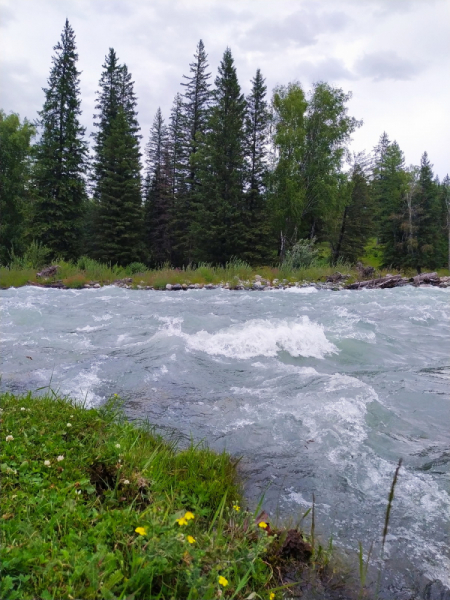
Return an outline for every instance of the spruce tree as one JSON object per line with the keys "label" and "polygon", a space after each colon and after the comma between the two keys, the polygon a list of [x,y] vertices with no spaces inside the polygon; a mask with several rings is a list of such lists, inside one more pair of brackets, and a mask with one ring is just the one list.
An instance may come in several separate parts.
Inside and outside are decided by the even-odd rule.
{"label": "spruce tree", "polygon": [[429,160],[426,151],[422,156],[418,180],[413,199],[414,204],[416,208],[417,220],[416,228],[417,244],[417,250],[415,258],[416,264],[413,265],[419,273],[424,267],[434,269],[442,266],[442,254],[440,246],[440,215],[438,195],[438,188],[434,181],[434,177],[431,164]]}
{"label": "spruce tree", "polygon": [[[203,142],[207,127],[209,106],[211,98],[209,65],[203,42],[200,40],[197,46],[193,61],[190,65],[190,76],[183,76],[186,81],[181,84],[184,88],[181,107],[177,111],[176,120],[172,119],[171,134],[176,136],[178,143],[177,183],[178,189],[176,203],[176,214],[174,222],[174,254],[178,263],[188,264],[193,259],[196,242],[193,235],[198,219],[198,215],[195,208],[195,197],[198,191],[199,183],[197,154]],[[175,148],[175,136],[172,140],[172,148]]]}
{"label": "spruce tree", "polygon": [[268,127],[270,116],[266,99],[267,90],[263,76],[258,68],[252,82],[252,89],[247,99],[247,108],[245,124],[246,162],[246,194],[244,247],[242,257],[251,264],[260,264],[269,258],[268,246],[270,231],[270,224],[268,218],[265,193],[268,167],[267,160]]}
{"label": "spruce tree", "polygon": [[144,210],[145,218],[145,239],[148,255],[148,262],[157,267],[171,261],[172,243],[171,236],[173,197],[173,191],[171,175],[172,164],[169,149],[169,131],[164,122],[160,108],[158,108],[151,128],[149,141],[146,148],[146,177]]}
{"label": "spruce tree", "polygon": [[97,185],[99,203],[98,207],[97,234],[99,242],[97,258],[103,262],[125,266],[133,262],[142,260],[143,256],[142,233],[142,210],[139,143],[130,128],[125,110],[120,106],[117,113],[110,125],[109,133],[105,140],[102,157],[103,167],[102,176]]}
{"label": "spruce tree", "polygon": [[81,114],[80,103],[79,72],[76,66],[78,55],[76,51],[75,34],[67,19],[59,43],[54,47],[55,53],[52,59],[53,64],[48,81],[48,87],[44,89],[45,101],[40,116],[41,138],[36,148],[36,160],[34,176],[36,198],[33,228],[36,239],[51,249],[53,255],[68,259],[75,259],[80,251],[81,220],[86,196],[84,175],[86,170],[87,145],[83,138],[85,131],[78,120]]}
{"label": "spruce tree", "polygon": [[241,256],[244,243],[243,237],[245,229],[244,219],[245,207],[244,187],[246,174],[245,151],[245,118],[246,102],[239,85],[231,51],[227,47],[219,67],[216,79],[205,142],[197,153],[196,162],[199,169],[199,188],[196,194],[196,206],[199,216],[196,232],[199,248],[196,259],[209,261],[223,265],[234,256]]}
{"label": "spruce tree", "polygon": [[125,265],[130,262],[142,260],[144,254],[143,245],[143,219],[140,170],[140,137],[136,109],[136,99],[130,74],[126,66],[120,64],[114,50],[110,49],[103,66],[97,97],[95,125],[98,129],[94,135],[94,166],[93,171],[95,208],[93,212],[95,243],[92,253],[98,260]]}

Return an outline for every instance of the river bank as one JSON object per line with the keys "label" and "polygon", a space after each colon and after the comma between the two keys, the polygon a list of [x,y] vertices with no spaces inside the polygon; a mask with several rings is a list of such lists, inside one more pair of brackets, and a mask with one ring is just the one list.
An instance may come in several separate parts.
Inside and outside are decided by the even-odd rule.
{"label": "river bank", "polygon": [[224,452],[219,454],[198,443],[182,449],[155,434],[147,423],[132,424],[126,420],[117,396],[98,409],[86,409],[79,403],[55,395],[33,396],[0,395],[3,438],[1,454],[2,486],[2,568],[1,597],[9,600],[38,598],[137,598],[243,598],[254,597],[272,600],[283,597],[282,592],[292,588],[299,592],[322,588],[322,598],[340,598],[347,585],[343,580],[343,569],[338,572],[330,564],[331,556],[312,535],[307,535],[295,527],[279,529],[259,505],[254,513],[245,508],[236,468],[238,461]]}
{"label": "river bank", "polygon": [[313,287],[318,290],[340,291],[344,289],[383,289],[411,285],[417,287],[427,285],[437,286],[443,288],[450,287],[450,278],[445,271],[424,273],[418,275],[413,272],[391,274],[386,270],[376,270],[371,267],[358,266],[339,271],[331,267],[311,267],[307,269],[285,270],[278,268],[263,267],[253,270],[246,264],[235,263],[224,268],[207,266],[201,266],[194,269],[164,269],[127,274],[125,269],[95,264],[83,271],[66,262],[61,265],[52,265],[37,272],[31,269],[14,269],[0,268],[0,287],[4,289],[26,285],[46,288],[63,289],[97,289],[106,285],[113,285],[126,289],[166,291],[184,291],[198,289],[214,290],[219,289],[238,291],[266,291]]}

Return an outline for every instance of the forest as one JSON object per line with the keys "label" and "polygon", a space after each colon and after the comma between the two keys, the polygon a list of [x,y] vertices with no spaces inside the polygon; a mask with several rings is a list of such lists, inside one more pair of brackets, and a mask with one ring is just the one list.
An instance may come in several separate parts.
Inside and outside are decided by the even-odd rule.
{"label": "forest", "polygon": [[326,247],[329,264],[354,263],[362,257],[368,242],[374,240],[384,267],[421,270],[441,268],[449,264],[450,182],[448,174],[441,182],[435,175],[426,151],[417,166],[407,166],[400,146],[384,132],[372,152],[351,155],[349,148],[352,134],[363,122],[348,114],[349,93],[320,81],[307,90],[297,81],[276,87],[270,98],[261,69],[256,69],[248,96],[242,94],[231,49],[226,47],[214,81],[209,69],[207,52],[201,39],[166,117],[158,107],[147,139],[142,138],[132,75],[112,47],[106,55],[99,81],[91,144],[81,123],[80,73],[74,32],[67,19],[59,41],[55,47],[43,105],[36,122],[0,110],[0,265],[20,264],[33,248],[49,260],[78,261],[82,256],[121,267],[135,263],[157,269],[164,265],[180,268],[201,264],[224,265],[235,258],[252,265],[280,264],[307,248]]}

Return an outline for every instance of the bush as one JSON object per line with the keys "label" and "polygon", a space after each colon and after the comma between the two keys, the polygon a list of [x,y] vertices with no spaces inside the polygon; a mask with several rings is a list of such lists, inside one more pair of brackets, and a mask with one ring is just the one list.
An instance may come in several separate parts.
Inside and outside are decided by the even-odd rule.
{"label": "bush", "polygon": [[34,269],[39,269],[45,266],[49,259],[51,252],[49,248],[35,241],[33,241],[29,246],[22,257],[17,257],[12,251],[10,266],[11,269],[25,269],[29,268]]}
{"label": "bush", "polygon": [[134,262],[130,264],[126,267],[127,274],[134,275],[138,273],[142,273],[147,271],[148,270],[145,264],[144,264],[140,262]]}
{"label": "bush", "polygon": [[311,266],[317,265],[319,250],[314,247],[315,243],[315,238],[310,239],[300,239],[287,253],[282,265],[285,268],[295,269],[312,267]]}

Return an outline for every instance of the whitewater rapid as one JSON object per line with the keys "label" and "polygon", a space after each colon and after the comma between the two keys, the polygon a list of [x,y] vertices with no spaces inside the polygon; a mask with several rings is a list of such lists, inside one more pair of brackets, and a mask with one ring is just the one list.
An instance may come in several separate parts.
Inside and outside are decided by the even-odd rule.
{"label": "whitewater rapid", "polygon": [[379,551],[388,492],[399,457],[403,458],[384,555],[381,598],[450,597],[449,587],[450,457],[450,341],[449,290],[434,288],[325,292],[310,288],[268,292],[233,292],[221,290],[196,290],[175,293],[127,290],[114,287],[85,290],[55,290],[27,287],[1,291],[2,388],[15,391],[35,390],[47,386],[95,406],[116,392],[125,399],[129,418],[148,418],[164,431],[206,440],[212,446],[243,457],[241,467],[246,479],[246,494],[252,504],[264,493],[264,506],[274,515],[300,517],[310,506],[315,494],[317,522],[325,539],[331,535],[340,548],[353,554],[361,541],[367,552],[372,539],[375,544],[374,569],[381,565]]}

